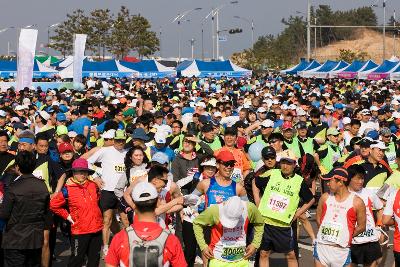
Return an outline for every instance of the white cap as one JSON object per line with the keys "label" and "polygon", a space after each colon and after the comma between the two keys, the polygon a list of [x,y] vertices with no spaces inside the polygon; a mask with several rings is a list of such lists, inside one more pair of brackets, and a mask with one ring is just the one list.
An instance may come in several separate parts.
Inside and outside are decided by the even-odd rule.
{"label": "white cap", "polygon": [[342,121],[344,125],[345,124],[346,126],[346,124],[350,124],[351,123],[351,119],[348,117],[344,117]]}
{"label": "white cap", "polygon": [[297,106],[295,104],[291,104],[291,106],[290,104],[288,108],[291,110],[296,110]]}
{"label": "white cap", "polygon": [[13,117],[9,120],[13,123],[16,122],[20,122],[20,118],[18,117]]}
{"label": "white cap", "polygon": [[359,113],[363,115],[370,114],[370,111],[368,109],[364,109]]}
{"label": "white cap", "polygon": [[243,215],[244,207],[244,205],[241,199],[237,196],[233,196],[223,203],[223,206],[221,210],[220,208],[220,222],[224,227],[229,228],[234,228],[239,222]]}
{"label": "white cap", "polygon": [[272,120],[268,119],[264,120],[261,124],[261,126],[268,128],[273,128],[274,126],[274,122]]}
{"label": "white cap", "polygon": [[216,159],[214,158],[212,158],[200,164],[202,166],[209,166],[216,167]]}
{"label": "white cap", "polygon": [[281,109],[284,110],[288,110],[289,107],[285,104],[283,104],[282,106],[281,104]]}
{"label": "white cap", "polygon": [[116,105],[120,103],[121,102],[117,99],[115,99],[111,101],[112,106],[113,105]]}
{"label": "white cap", "polygon": [[213,113],[213,116],[216,117],[222,117],[222,113],[218,111],[217,111]]}
{"label": "white cap", "polygon": [[325,108],[332,111],[334,110],[334,107],[331,105],[326,105]]}
{"label": "white cap", "polygon": [[172,108],[177,108],[178,107],[179,109],[180,105],[178,104],[174,104],[173,103]]}
{"label": "white cap", "polygon": [[156,143],[160,144],[164,144],[166,143],[166,139],[164,134],[160,132],[158,132],[154,135],[154,139]]}
{"label": "white cap", "polygon": [[28,98],[24,98],[22,102],[24,105],[30,105],[31,103],[30,99]]}
{"label": "white cap", "polygon": [[382,141],[378,141],[375,143],[371,144],[370,148],[378,148],[384,150],[388,149],[387,148],[383,142]]}
{"label": "white cap", "polygon": [[48,120],[50,119],[50,115],[45,111],[44,112],[43,110],[39,112],[39,114],[43,119],[47,121]]}
{"label": "white cap", "polygon": [[303,110],[305,109],[299,108],[296,110],[297,116],[305,116],[308,114]]}
{"label": "white cap", "polygon": [[376,106],[371,106],[370,109],[370,111],[377,111],[380,109]]}
{"label": "white cap", "polygon": [[0,117],[6,117],[7,113],[3,110],[0,110]]}
{"label": "white cap", "polygon": [[74,131],[70,131],[69,133],[68,131],[68,136],[71,138],[75,138],[78,134]]}
{"label": "white cap", "polygon": [[391,101],[391,105],[400,105],[400,102],[399,104],[398,100],[395,99]]}
{"label": "white cap", "polygon": [[52,106],[59,106],[60,104],[60,102],[58,101],[54,101],[53,103],[52,101]]}
{"label": "white cap", "polygon": [[396,119],[400,118],[400,112],[395,111],[395,112],[392,113],[392,117]]}
{"label": "white cap", "polygon": [[276,99],[275,98],[272,102],[273,105],[279,105],[280,103],[280,101]]}
{"label": "white cap", "polygon": [[104,139],[114,139],[115,133],[115,129],[111,129],[107,131],[102,134],[101,137]]}
{"label": "white cap", "polygon": [[[135,185],[133,190],[132,193],[132,198],[134,202],[141,202],[158,198],[158,194],[156,189],[154,185],[150,183],[146,182],[140,182]],[[145,194],[149,196],[141,196],[144,194]]]}
{"label": "white cap", "polygon": [[25,109],[26,108],[22,105],[17,105],[15,108],[16,111],[21,111]]}
{"label": "white cap", "polygon": [[258,113],[262,113],[268,111],[263,107],[259,107],[257,110]]}
{"label": "white cap", "polygon": [[206,108],[206,104],[203,102],[198,102],[198,104],[197,102],[195,106],[198,107],[202,107],[204,110]]}

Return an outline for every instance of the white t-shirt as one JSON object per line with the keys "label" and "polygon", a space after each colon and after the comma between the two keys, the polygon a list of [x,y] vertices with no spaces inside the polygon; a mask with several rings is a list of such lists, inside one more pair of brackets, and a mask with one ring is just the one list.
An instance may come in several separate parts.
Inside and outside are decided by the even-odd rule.
{"label": "white t-shirt", "polygon": [[87,160],[91,164],[97,163],[101,163],[102,173],[101,177],[104,182],[103,190],[110,191],[114,192],[114,190],[120,178],[125,175],[125,166],[124,161],[125,155],[127,151],[125,150],[119,151],[113,146],[108,147],[103,147],[100,149]]}

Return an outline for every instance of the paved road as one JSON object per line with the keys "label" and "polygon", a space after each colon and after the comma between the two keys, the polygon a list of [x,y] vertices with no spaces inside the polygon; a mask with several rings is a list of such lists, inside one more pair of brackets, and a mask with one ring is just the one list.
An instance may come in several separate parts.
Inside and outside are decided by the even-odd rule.
{"label": "paved road", "polygon": [[[310,237],[309,239],[306,233],[303,228],[300,233],[300,237],[299,242],[301,258],[300,259],[300,266],[309,267],[313,266],[312,250]],[[57,241],[56,252],[57,259],[52,266],[56,267],[66,267],[70,253],[67,239],[60,234],[59,233]],[[287,266],[286,261],[283,254],[273,254],[270,262],[270,266],[278,267],[282,267]],[[391,267],[393,262],[393,254],[391,248],[390,249],[387,260],[385,265],[380,267]],[[315,214],[312,212],[311,222],[315,231],[316,231]],[[101,260],[100,266],[104,267],[104,262]],[[390,237],[392,238],[393,234],[393,231],[391,231]],[[389,243],[393,243],[392,239]]]}

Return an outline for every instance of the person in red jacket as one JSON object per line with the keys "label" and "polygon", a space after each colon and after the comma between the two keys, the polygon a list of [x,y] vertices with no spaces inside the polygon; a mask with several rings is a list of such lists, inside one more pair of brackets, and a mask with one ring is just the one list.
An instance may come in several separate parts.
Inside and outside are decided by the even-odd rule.
{"label": "person in red jacket", "polygon": [[100,194],[97,185],[92,181],[88,179],[89,175],[95,172],[88,168],[88,162],[82,158],[78,158],[73,163],[71,169],[74,177],[69,178],[62,190],[53,197],[50,202],[50,208],[54,213],[67,220],[71,223],[71,255],[68,264],[69,267],[79,267],[84,266],[85,254],[88,260],[86,266],[89,267],[95,267],[99,266],[101,246],[102,244],[102,233],[103,223],[102,214],[98,204]]}

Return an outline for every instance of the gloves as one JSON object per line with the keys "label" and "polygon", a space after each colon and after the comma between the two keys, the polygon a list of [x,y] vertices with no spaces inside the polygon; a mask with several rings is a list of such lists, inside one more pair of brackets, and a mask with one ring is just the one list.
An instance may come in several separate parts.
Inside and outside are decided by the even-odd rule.
{"label": "gloves", "polygon": [[321,172],[321,175],[324,175],[328,173],[328,171],[323,167],[325,166],[320,165],[319,168]]}
{"label": "gloves", "polygon": [[70,225],[73,225],[75,223],[72,218],[71,215],[68,215],[67,220],[68,221],[72,224]]}

